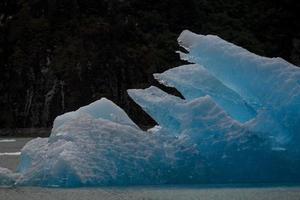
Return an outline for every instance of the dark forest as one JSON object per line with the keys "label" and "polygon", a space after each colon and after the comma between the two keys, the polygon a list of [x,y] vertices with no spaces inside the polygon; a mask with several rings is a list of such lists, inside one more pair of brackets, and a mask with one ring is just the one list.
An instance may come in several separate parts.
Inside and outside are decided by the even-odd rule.
{"label": "dark forest", "polygon": [[300,2],[296,0],[237,0],[166,0],[162,1],[154,0],[0,0],[0,128],[51,127],[54,118],[58,115],[78,108],[102,97],[107,97],[123,108],[142,128],[154,124],[153,120],[138,108],[128,96],[126,90],[132,88],[143,88],[157,84],[151,74],[177,66],[182,63],[175,52],[179,47],[176,40],[182,30],[187,29],[197,33],[206,34],[214,34],[260,55],[271,57],[281,57],[294,64],[300,66]]}

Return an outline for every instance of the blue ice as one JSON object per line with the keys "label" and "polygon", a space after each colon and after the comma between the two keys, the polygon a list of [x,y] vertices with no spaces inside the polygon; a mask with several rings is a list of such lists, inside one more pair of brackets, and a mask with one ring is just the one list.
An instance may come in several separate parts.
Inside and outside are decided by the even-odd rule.
{"label": "blue ice", "polygon": [[[300,72],[299,68],[280,58],[270,58],[259,56],[250,52],[243,48],[223,40],[217,36],[211,35],[199,35],[186,30],[181,33],[177,42],[189,52],[187,54],[180,52],[181,58],[188,61],[199,64],[206,68],[210,73],[228,87],[237,93],[257,112],[262,112],[267,113],[268,119],[274,124],[278,124],[281,128],[276,128],[278,135],[285,137],[281,133],[286,134],[286,137],[293,139],[299,138],[300,126]],[[256,129],[265,132],[267,131],[272,132],[272,127],[266,130],[264,126],[265,121],[262,120],[260,124],[256,121]]]}
{"label": "blue ice", "polygon": [[203,66],[195,64],[191,64],[189,65],[185,65],[170,69],[160,74],[154,74],[154,77],[161,83],[167,86],[176,88],[184,97],[185,99],[190,100],[207,95],[208,95],[218,104],[231,116],[235,119],[241,122],[245,122],[253,119],[256,115],[256,111],[237,93],[231,89],[225,86],[222,82],[217,79],[206,70]]}
{"label": "blue ice", "polygon": [[148,88],[128,90],[128,95],[157,122],[157,126],[147,131],[141,130],[118,105],[104,98],[72,112],[66,113],[55,118],[50,138],[37,138],[26,144],[22,151],[18,173],[9,172],[9,176],[5,175],[7,169],[0,169],[0,184],[6,181],[24,186],[70,187],[91,186],[160,184],[217,183],[290,182],[300,182],[300,148],[299,144],[300,124],[300,69],[280,58],[271,58],[261,57],[216,36],[208,35],[198,35],[189,31],[183,31],[178,39],[179,44],[186,49],[187,53],[179,52],[181,58],[195,64],[181,66],[153,75],[159,82],[167,86],[174,87],[183,95],[184,99],[167,93],[157,87],[152,86]]}

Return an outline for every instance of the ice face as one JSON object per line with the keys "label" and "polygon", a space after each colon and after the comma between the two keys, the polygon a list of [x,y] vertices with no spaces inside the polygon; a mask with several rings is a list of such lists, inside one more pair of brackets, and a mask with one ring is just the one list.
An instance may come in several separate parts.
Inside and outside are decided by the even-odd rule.
{"label": "ice face", "polygon": [[205,68],[200,65],[194,64],[189,65],[185,65],[168,70],[160,74],[154,74],[154,77],[161,83],[167,86],[171,87],[175,87],[186,98],[184,99],[190,100],[207,95],[213,98],[214,101],[219,105],[231,116],[235,119],[241,122],[245,122],[255,117],[256,113],[254,109],[249,106],[242,98],[239,94],[227,87],[220,81],[210,74]]}
{"label": "ice face", "polygon": [[[183,31],[178,39],[179,44],[190,53],[186,54],[180,52],[182,59],[199,64],[206,68],[210,73],[228,87],[237,93],[254,109],[258,112],[267,112],[270,120],[272,123],[281,125],[281,130],[285,130],[284,134],[288,134],[295,138],[299,139],[300,121],[300,72],[299,68],[287,62],[280,58],[267,58],[256,55],[244,49],[226,41],[216,36],[210,35],[198,35],[189,31]],[[256,128],[265,126],[256,122]]]}
{"label": "ice face", "polygon": [[208,96],[201,97],[190,101],[181,99],[178,97],[168,94],[156,87],[152,86],[146,89],[136,89],[128,90],[129,96],[138,104],[162,127],[168,129],[168,131],[174,134],[181,134],[189,132],[195,132],[199,135],[203,133],[210,135],[222,133],[227,133],[231,131],[243,132],[242,131],[241,125],[236,121],[231,118]]}
{"label": "ice face", "polygon": [[[21,176],[17,181],[17,185],[34,186],[61,187],[93,186],[110,185],[160,184],[171,182],[175,180],[182,181],[189,179],[189,176],[185,176],[179,171],[184,170],[191,171],[189,168],[193,167],[195,176],[199,178],[198,171],[199,166],[191,163],[202,161],[195,147],[191,146],[187,138],[177,138],[171,135],[158,133],[152,134],[147,133],[130,124],[121,124],[120,121],[116,122],[98,116],[109,116],[110,110],[105,109],[103,114],[101,109],[97,109],[97,115],[91,115],[85,110],[91,110],[96,104],[91,104],[83,108],[63,116],[63,117],[73,115],[55,127],[49,138],[38,138],[33,140],[26,144],[22,151],[19,169]],[[119,108],[114,103],[108,102],[112,112]],[[62,116],[56,122],[62,122]],[[184,159],[195,157],[194,159]],[[180,146],[179,150],[176,145]]]}
{"label": "ice face", "polygon": [[33,186],[64,187],[112,185],[209,183],[276,182],[299,182],[300,178],[299,142],[300,124],[300,88],[300,69],[278,58],[273,59],[258,56],[223,40],[216,36],[204,36],[185,31],[178,38],[179,43],[190,52],[186,54],[181,53],[181,58],[198,64],[181,66],[153,76],[161,83],[178,89],[185,99],[171,95],[154,86],[144,89],[133,89],[128,91],[130,97],[144,109],[159,125],[147,131],[142,131],[127,115],[123,110],[112,102],[104,98],[77,110],[57,117],[54,122],[50,138],[38,138],[31,141],[22,149],[21,160],[18,170],[19,175],[11,179],[10,172],[0,169],[0,183],[14,182],[18,185]]}
{"label": "ice face", "polygon": [[[48,139],[36,139],[26,145],[22,151],[22,155],[21,166],[23,175],[18,182],[19,185],[37,185],[53,187],[74,187],[79,186],[112,185],[137,184],[143,184],[142,178],[148,173],[154,173],[151,167],[155,168],[154,161],[158,160],[158,156],[162,156],[161,147],[157,147],[158,143],[154,141],[145,134],[139,129],[98,118],[96,119],[87,115],[82,115],[61,126],[59,132]],[[42,147],[38,147],[39,151],[38,153],[31,151],[42,143]],[[162,159],[162,163],[158,163],[163,166],[163,162],[167,159]],[[148,181],[155,182],[160,180],[150,180]],[[153,164],[153,166],[147,165],[149,163]],[[148,180],[143,180],[147,183]],[[146,176],[151,177],[151,175]]]}
{"label": "ice face", "polygon": [[[247,129],[248,128],[230,117],[223,109],[216,104],[210,96],[199,97],[192,100],[186,100],[170,95],[156,87],[152,86],[145,89],[134,89],[128,90],[129,96],[138,104],[159,124],[159,129],[155,131],[178,136],[176,137],[188,137],[192,141],[191,145],[195,145],[204,158],[219,155],[221,158],[220,154],[225,154],[225,145],[228,149],[232,145],[237,143],[241,140],[248,141],[248,139],[254,136],[257,137],[257,135]],[[242,146],[239,146],[234,150],[235,151]],[[262,145],[258,143],[257,146]]]}
{"label": "ice face", "polygon": [[[38,138],[31,141],[22,149],[21,160],[19,168],[20,176],[15,183],[20,186],[74,187],[87,186],[153,184],[161,184],[198,183],[219,181],[235,175],[237,180],[246,178],[242,175],[249,171],[246,177],[255,176],[257,171],[246,169],[248,165],[261,162],[265,160],[266,151],[261,151],[269,145],[262,141],[254,134],[243,128],[239,123],[232,119],[207,96],[190,101],[184,100],[167,94],[155,87],[142,90],[132,90],[128,92],[139,102],[145,101],[144,105],[156,104],[161,106],[161,112],[167,112],[165,117],[172,116],[183,125],[180,132],[176,135],[171,125],[169,129],[165,125],[170,124],[169,120],[164,122],[164,116],[158,116],[157,121],[162,121],[161,128],[155,128],[147,132],[143,131],[136,127],[122,124],[84,113],[80,109],[72,113],[75,117],[65,120],[64,123],[54,129],[55,133],[48,138]],[[243,162],[244,171],[239,170],[241,160],[247,155],[247,160]],[[228,171],[232,167],[238,168],[233,171]],[[93,107],[93,103],[85,108]],[[153,106],[154,113],[158,112]],[[217,174],[226,171],[223,175]],[[171,109],[171,104],[176,111]]]}

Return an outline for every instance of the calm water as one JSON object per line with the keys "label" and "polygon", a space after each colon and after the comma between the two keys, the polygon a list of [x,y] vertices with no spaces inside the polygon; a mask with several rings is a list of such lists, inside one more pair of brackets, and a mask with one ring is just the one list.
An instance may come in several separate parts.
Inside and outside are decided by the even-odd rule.
{"label": "calm water", "polygon": [[19,162],[19,157],[22,147],[30,140],[34,138],[0,138],[0,167],[4,167],[13,170],[15,170]]}
{"label": "calm water", "polygon": [[[300,200],[300,187],[296,186],[292,187],[274,186],[262,186],[258,187],[252,186],[216,185],[211,185],[205,186],[171,186],[139,187],[118,187],[67,189],[58,189],[25,187],[13,188],[0,188],[0,200],[72,200],[80,200],[84,199],[93,200],[139,200],[186,200],[190,199],[211,200]],[[15,170],[16,167],[19,161],[19,153],[24,144],[33,138],[0,138],[0,166]]]}
{"label": "calm water", "polygon": [[190,199],[209,200],[300,200],[300,187],[285,187],[263,188],[216,188],[186,187],[131,187],[129,188],[93,188],[89,189],[85,188],[77,189],[60,189],[38,188],[24,188],[4,189],[0,189],[0,200],[48,200],[52,199],[59,200],[80,200],[84,199],[95,200],[119,200],[123,199],[134,200],[186,200]]}

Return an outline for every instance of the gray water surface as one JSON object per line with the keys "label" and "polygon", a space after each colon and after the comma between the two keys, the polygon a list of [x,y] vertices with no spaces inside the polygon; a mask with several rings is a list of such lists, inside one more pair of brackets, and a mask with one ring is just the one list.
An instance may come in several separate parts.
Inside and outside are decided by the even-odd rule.
{"label": "gray water surface", "polygon": [[19,154],[21,150],[25,144],[29,141],[33,139],[34,138],[0,138],[0,167],[8,168],[9,169],[13,171],[15,171],[19,162]]}
{"label": "gray water surface", "polygon": [[300,187],[287,187],[265,188],[198,188],[194,187],[190,188],[186,187],[181,188],[179,187],[131,187],[129,188],[98,188],[64,189],[33,188],[0,189],[0,200],[53,200],[51,199],[60,200],[105,200],[168,200],[212,200],[300,200]]}

